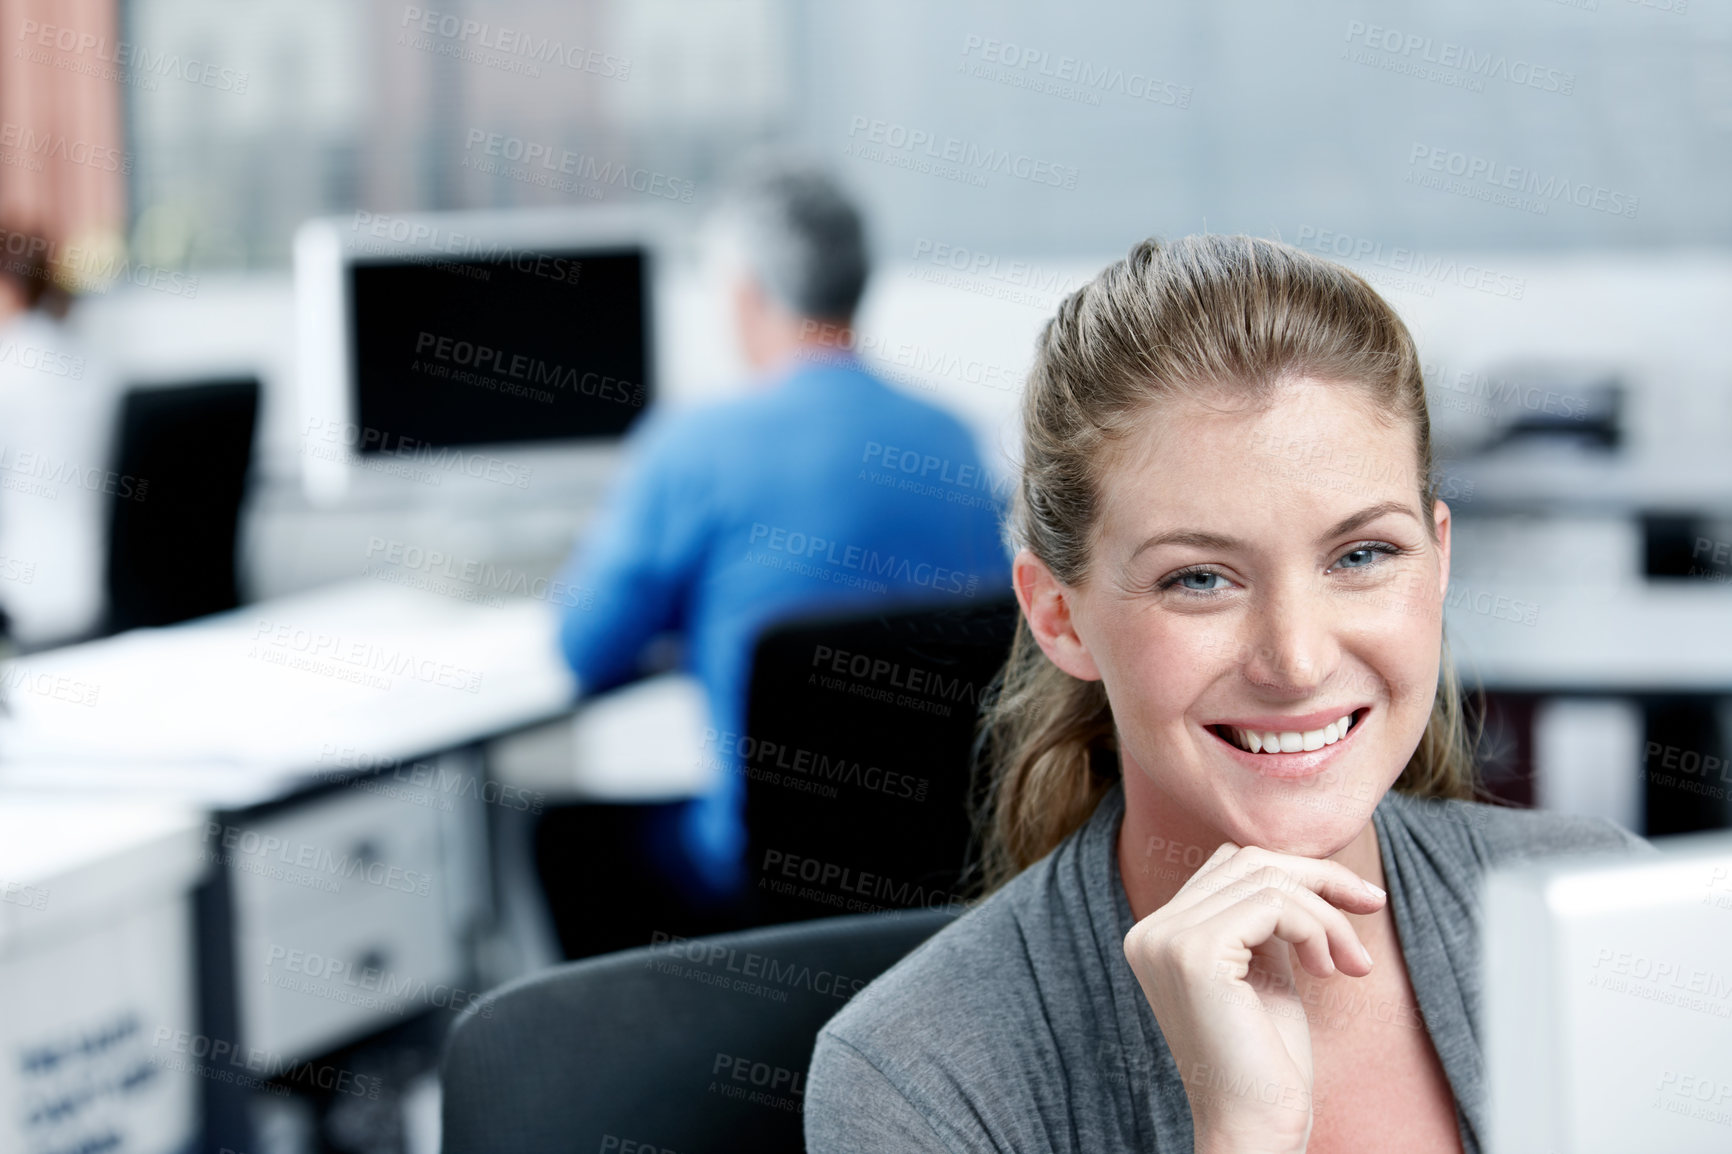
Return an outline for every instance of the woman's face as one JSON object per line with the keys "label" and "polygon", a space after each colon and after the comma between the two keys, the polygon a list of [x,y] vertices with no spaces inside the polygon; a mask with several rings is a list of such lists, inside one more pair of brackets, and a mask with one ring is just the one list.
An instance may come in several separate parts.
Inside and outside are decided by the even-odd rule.
{"label": "woman's face", "polygon": [[1164,810],[1225,839],[1318,858],[1338,852],[1362,830],[1372,807],[1403,770],[1428,721],[1438,676],[1442,602],[1448,575],[1449,511],[1436,503],[1437,539],[1426,530],[1412,429],[1380,419],[1356,388],[1303,380],[1284,385],[1267,409],[1216,396],[1162,402],[1112,451],[1087,578],[1077,589],[1063,586],[1026,550],[1016,561],[1017,592],[1043,650],[1073,676],[1103,681],[1116,721],[1125,773],[1142,775]]}

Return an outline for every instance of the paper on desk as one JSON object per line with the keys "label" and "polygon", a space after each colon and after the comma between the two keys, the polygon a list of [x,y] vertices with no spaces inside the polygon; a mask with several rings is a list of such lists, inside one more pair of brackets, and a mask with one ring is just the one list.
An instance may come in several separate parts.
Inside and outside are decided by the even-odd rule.
{"label": "paper on desk", "polygon": [[9,712],[0,729],[0,762],[190,762],[307,770],[390,760],[457,745],[561,710],[575,689],[555,646],[549,607],[532,601],[484,607],[370,581],[292,598],[179,627],[146,630],[22,659],[0,669]]}

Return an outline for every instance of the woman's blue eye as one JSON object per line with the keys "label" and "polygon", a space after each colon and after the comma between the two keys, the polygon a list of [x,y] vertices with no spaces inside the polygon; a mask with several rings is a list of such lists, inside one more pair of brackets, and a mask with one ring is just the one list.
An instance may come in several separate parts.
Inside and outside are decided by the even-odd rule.
{"label": "woman's blue eye", "polygon": [[1220,574],[1203,571],[1194,571],[1181,574],[1176,578],[1176,583],[1186,590],[1194,592],[1214,592],[1219,586],[1210,583],[1224,580]]}
{"label": "woman's blue eye", "polygon": [[1356,547],[1341,556],[1336,563],[1336,568],[1351,569],[1363,569],[1377,564],[1384,556],[1395,554],[1400,551],[1394,546],[1378,543]]}

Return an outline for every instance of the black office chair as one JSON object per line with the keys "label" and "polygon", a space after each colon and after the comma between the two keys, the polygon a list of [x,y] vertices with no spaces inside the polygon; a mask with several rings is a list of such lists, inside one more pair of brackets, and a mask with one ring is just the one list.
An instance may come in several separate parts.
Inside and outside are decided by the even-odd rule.
{"label": "black office chair", "polygon": [[240,514],[251,459],[259,396],[258,380],[243,379],[131,390],[123,399],[117,425],[114,471],[117,476],[110,504],[106,634],[144,626],[159,626],[233,608],[240,603],[236,572],[236,547]]}
{"label": "black office chair", "polygon": [[840,918],[652,946],[570,963],[492,991],[467,1009],[451,1029],[441,1063],[444,1154],[531,1154],[607,1150],[796,1154],[803,1150],[802,1113],[807,1065],[818,1030],[853,994],[950,921],[950,911],[914,911]]}
{"label": "black office chair", "polygon": [[969,891],[965,868],[970,849],[970,769],[981,699],[1008,656],[1019,612],[1013,598],[901,610],[881,614],[783,623],[766,631],[757,643],[748,701],[746,739],[732,751],[743,762],[750,890],[761,923],[779,923],[842,913],[944,905]]}

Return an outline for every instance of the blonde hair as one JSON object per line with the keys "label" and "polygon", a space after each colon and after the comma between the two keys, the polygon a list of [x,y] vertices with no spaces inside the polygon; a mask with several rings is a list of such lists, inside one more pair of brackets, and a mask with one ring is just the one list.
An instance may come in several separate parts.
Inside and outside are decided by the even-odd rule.
{"label": "blonde hair", "polygon": [[[1433,461],[1422,371],[1412,338],[1397,315],[1362,278],[1341,266],[1277,242],[1245,236],[1203,235],[1170,242],[1145,241],[1066,298],[1040,335],[1023,402],[1023,462],[1011,514],[1011,535],[1071,588],[1087,577],[1104,471],[1112,466],[1111,445],[1142,422],[1154,402],[1218,389],[1266,402],[1284,379],[1303,377],[1345,383],[1369,396],[1375,412],[1413,429],[1422,509],[1433,537]],[[1020,616],[1011,653],[988,698],[979,745],[985,777],[976,812],[980,882],[988,893],[1054,848],[1085,822],[1119,776],[1115,722],[1102,682],[1076,679],[1050,663]],[[1430,719],[1395,788],[1419,797],[1473,797],[1476,777],[1460,687],[1445,645]]]}

